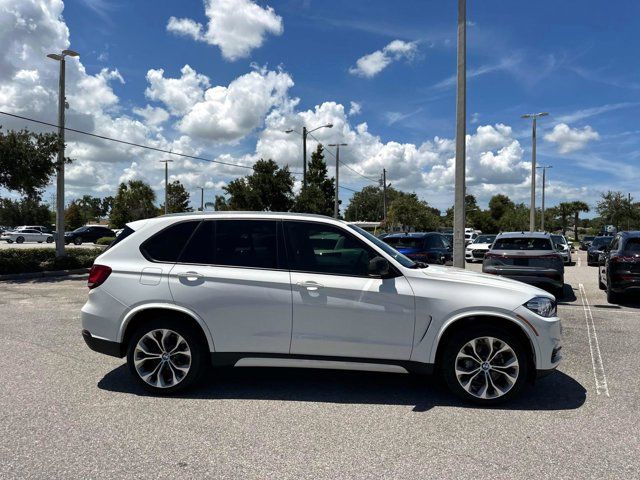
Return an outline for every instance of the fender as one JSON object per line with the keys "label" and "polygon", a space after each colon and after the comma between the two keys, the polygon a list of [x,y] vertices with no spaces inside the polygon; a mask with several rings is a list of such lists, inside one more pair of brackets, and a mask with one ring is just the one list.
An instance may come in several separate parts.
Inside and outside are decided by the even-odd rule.
{"label": "fender", "polygon": [[155,309],[160,309],[176,311],[187,315],[196,321],[204,332],[210,352],[215,352],[215,347],[211,333],[206,323],[194,312],[184,307],[170,303],[157,302],[155,303],[151,303],[139,305],[133,308],[127,312],[121,324],[118,334],[118,342],[122,342],[124,337],[124,332],[125,332],[129,322],[133,317],[144,310]]}
{"label": "fender", "polygon": [[433,364],[436,359],[436,354],[440,341],[446,330],[456,322],[463,319],[471,317],[480,316],[499,318],[509,322],[518,326],[528,339],[534,353],[534,365],[536,361],[536,358],[540,358],[540,353],[538,344],[533,338],[531,329],[514,315],[511,314],[512,312],[484,310],[469,310],[460,312],[449,318],[443,323],[434,339],[429,356],[429,362]]}

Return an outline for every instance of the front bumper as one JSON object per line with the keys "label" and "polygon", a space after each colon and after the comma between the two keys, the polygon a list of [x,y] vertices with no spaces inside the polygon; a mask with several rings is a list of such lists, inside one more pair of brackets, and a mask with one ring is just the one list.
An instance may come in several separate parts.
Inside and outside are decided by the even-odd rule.
{"label": "front bumper", "polygon": [[[522,328],[528,328],[533,335],[529,335],[535,352],[535,366],[538,377],[543,376],[548,372],[552,371],[558,366],[562,359],[562,349],[563,345],[562,336],[562,326],[560,318],[556,317],[548,318],[543,318],[532,312],[523,306],[519,306],[514,312],[516,316],[526,320],[527,325]],[[535,329],[533,333],[531,327]]]}

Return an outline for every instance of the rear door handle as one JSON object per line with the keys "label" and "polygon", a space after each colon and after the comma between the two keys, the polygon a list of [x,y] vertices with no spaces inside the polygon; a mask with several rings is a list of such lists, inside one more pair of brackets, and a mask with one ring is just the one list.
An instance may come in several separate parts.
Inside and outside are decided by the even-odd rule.
{"label": "rear door handle", "polygon": [[180,278],[185,278],[188,280],[192,281],[203,278],[203,274],[193,271],[189,271],[185,272],[181,272],[176,275]]}
{"label": "rear door handle", "polygon": [[297,283],[298,286],[305,288],[309,291],[316,291],[324,285],[322,285],[314,281],[302,281]]}

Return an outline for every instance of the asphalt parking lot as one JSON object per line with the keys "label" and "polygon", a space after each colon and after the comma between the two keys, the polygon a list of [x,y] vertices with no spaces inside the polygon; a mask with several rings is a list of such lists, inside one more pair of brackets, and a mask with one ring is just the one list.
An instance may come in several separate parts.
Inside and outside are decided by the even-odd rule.
{"label": "asphalt parking lot", "polygon": [[437,380],[409,375],[281,369],[235,369],[212,374],[208,383],[177,398],[147,397],[130,379],[122,361],[89,351],[80,336],[79,311],[87,294],[85,277],[0,283],[0,335],[4,365],[0,372],[0,470],[2,478],[190,478],[273,479],[489,478],[494,479],[637,478],[640,467],[640,388],[639,363],[635,351],[640,342],[640,302],[609,305],[597,285],[596,268],[588,267],[582,251],[575,266],[567,267],[565,292],[559,308],[564,327],[564,360],[557,373],[538,381],[516,402],[494,409],[479,409],[460,403]]}

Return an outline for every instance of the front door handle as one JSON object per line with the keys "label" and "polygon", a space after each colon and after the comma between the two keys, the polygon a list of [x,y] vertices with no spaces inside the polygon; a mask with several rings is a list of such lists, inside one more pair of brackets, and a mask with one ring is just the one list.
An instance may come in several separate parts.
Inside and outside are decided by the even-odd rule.
{"label": "front door handle", "polygon": [[324,285],[322,285],[314,281],[302,281],[297,283],[298,286],[305,288],[309,291],[316,291]]}
{"label": "front door handle", "polygon": [[176,275],[180,278],[185,278],[190,281],[195,281],[195,280],[203,278],[203,274],[193,271],[188,271],[186,272],[181,272]]}

